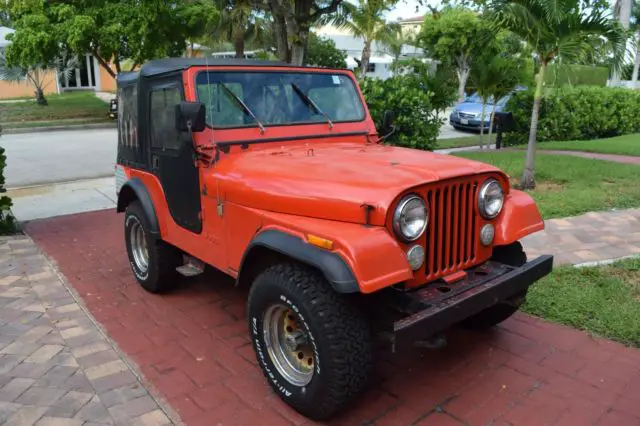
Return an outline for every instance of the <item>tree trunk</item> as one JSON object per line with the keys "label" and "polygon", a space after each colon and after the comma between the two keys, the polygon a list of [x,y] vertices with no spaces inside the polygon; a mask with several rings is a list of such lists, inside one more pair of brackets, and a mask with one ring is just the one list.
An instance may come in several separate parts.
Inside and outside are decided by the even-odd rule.
{"label": "tree trunk", "polygon": [[121,66],[119,58],[116,56],[114,59],[114,63],[116,70],[116,71],[118,74],[121,73]]}
{"label": "tree trunk", "polygon": [[540,107],[542,96],[544,76],[546,65],[547,64],[541,63],[534,98],[530,127],[530,131],[527,149],[525,167],[520,183],[521,189],[535,189],[535,165],[536,143],[537,128],[538,124]]}
{"label": "tree trunk", "polygon": [[304,62],[308,39],[308,29],[301,28],[298,33],[296,39],[292,42],[291,49],[291,59],[290,63],[294,65],[304,65]]}
{"label": "tree trunk", "polygon": [[639,39],[640,34],[636,34],[636,47],[635,45],[636,49],[635,60],[631,79],[632,83],[631,86],[632,90],[637,88],[637,84],[638,76],[640,65],[640,37]]}
{"label": "tree trunk", "polygon": [[36,100],[38,105],[44,106],[48,106],[48,103],[41,88],[36,88],[35,93]]}
{"label": "tree trunk", "polygon": [[490,116],[490,121],[488,135],[488,148],[489,150],[492,142],[491,135],[492,137],[492,135],[494,123],[495,112],[496,108],[496,104],[494,102],[493,107]]}
{"label": "tree trunk", "polygon": [[457,60],[457,70],[456,70],[459,82],[458,93],[458,100],[462,102],[465,98],[465,89],[466,85],[470,72],[470,67],[466,58],[461,58]]}
{"label": "tree trunk", "polygon": [[362,77],[365,77],[369,63],[371,54],[371,44],[372,44],[371,40],[365,39],[364,45],[361,56],[361,73]]}
{"label": "tree trunk", "polygon": [[[632,7],[632,0],[620,0],[619,21],[622,27],[626,30],[628,30],[630,26],[630,19]],[[611,80],[611,85],[616,86],[620,80],[620,76],[618,72],[614,70]]]}
{"label": "tree trunk", "polygon": [[480,121],[480,126],[479,141],[480,149],[483,150],[484,148],[484,143],[483,139],[484,131],[484,123],[486,104],[486,100],[483,96],[482,103],[482,107]]}
{"label": "tree trunk", "polygon": [[116,75],[103,58],[99,55],[95,49],[92,52],[93,56],[97,59],[99,63],[107,72],[111,77],[115,79]]}
{"label": "tree trunk", "polygon": [[235,58],[240,59],[244,59],[244,50],[245,46],[244,31],[243,25],[241,24],[236,24],[236,27],[234,29],[234,40],[235,54]]}

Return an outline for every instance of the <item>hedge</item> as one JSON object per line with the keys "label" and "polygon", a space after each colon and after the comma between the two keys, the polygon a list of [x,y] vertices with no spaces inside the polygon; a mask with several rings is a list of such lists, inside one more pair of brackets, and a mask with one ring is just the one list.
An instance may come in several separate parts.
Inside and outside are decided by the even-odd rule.
{"label": "hedge", "polygon": [[359,82],[370,113],[374,122],[379,131],[385,110],[392,110],[395,114],[395,132],[384,142],[388,144],[427,150],[435,149],[437,139],[442,122],[433,112],[434,108],[431,101],[434,96],[434,92],[423,89],[420,85],[420,81],[412,75],[398,75],[384,80],[373,78],[364,78]]}
{"label": "hedge", "polygon": [[[4,187],[4,169],[6,165],[6,157],[4,153],[4,148],[0,147],[0,235],[12,234],[15,230],[15,225],[14,220],[10,213],[10,209],[12,205],[10,198],[6,196],[2,195],[6,191]],[[0,134],[2,130],[0,127]]]}
{"label": "hedge", "polygon": [[[584,87],[567,87],[549,90],[542,99],[537,135],[537,142],[548,141],[585,140],[603,138],[633,133],[640,131],[640,92],[621,88]],[[504,145],[525,144],[528,139],[533,101],[533,91],[523,91],[515,94],[507,104],[506,109],[514,114],[514,129],[504,135]]]}
{"label": "hedge", "polygon": [[558,87],[569,85],[577,86],[581,85],[586,86],[596,86],[605,87],[609,76],[609,68],[600,66],[574,65],[554,65],[550,66],[545,74],[545,82],[547,86]]}

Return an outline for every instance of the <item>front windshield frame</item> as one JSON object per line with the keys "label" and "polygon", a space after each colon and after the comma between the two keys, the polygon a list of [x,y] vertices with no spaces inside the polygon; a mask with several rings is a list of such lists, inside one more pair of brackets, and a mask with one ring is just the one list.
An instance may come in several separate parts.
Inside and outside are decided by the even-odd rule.
{"label": "front windshield frame", "polygon": [[[288,74],[335,75],[344,76],[349,82],[352,87],[354,98],[359,106],[360,114],[360,118],[349,120],[337,120],[331,119],[333,124],[361,123],[366,121],[368,116],[368,109],[363,99],[357,83],[350,73],[344,70],[330,69],[325,69],[310,71],[296,69],[292,70],[236,69],[231,70],[223,69],[220,70],[214,68],[198,70],[193,77],[194,89],[196,100],[205,103],[205,107],[210,107],[200,97],[198,90],[198,79],[201,74],[209,73],[220,74]],[[296,121],[280,123],[261,122],[265,128],[274,127],[305,126],[312,125],[326,125],[326,121],[320,120],[308,120],[306,121]],[[254,121],[245,124],[237,125],[222,125],[210,123],[207,116],[206,127],[213,130],[227,130],[256,128],[260,126]],[[207,84],[214,84],[213,81]]]}

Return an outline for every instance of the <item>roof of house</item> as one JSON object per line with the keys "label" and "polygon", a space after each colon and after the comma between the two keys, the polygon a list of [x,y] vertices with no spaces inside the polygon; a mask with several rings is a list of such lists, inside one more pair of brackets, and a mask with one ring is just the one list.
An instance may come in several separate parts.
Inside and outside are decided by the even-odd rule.
{"label": "roof of house", "polygon": [[397,22],[401,24],[416,23],[422,23],[424,20],[424,15],[420,15],[422,16],[417,16],[404,19],[398,19],[398,21]]}

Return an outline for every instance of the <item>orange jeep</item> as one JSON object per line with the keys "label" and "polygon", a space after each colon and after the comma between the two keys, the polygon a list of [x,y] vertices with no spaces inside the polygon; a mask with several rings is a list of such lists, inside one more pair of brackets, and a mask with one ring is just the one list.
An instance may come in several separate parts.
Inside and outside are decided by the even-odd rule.
{"label": "orange jeep", "polygon": [[379,137],[353,73],[345,70],[291,66],[283,63],[239,60],[171,59],[147,62],[138,72],[118,75],[118,153],[116,171],[119,212],[123,212],[127,253],[136,279],[148,292],[164,292],[179,282],[179,275],[196,275],[208,264],[234,277],[238,286],[248,288],[248,326],[259,365],[276,393],[293,408],[314,420],[328,417],[363,389],[371,370],[374,338],[386,339],[394,350],[403,342],[430,341],[455,323],[474,328],[488,328],[510,317],[523,302],[529,286],[552,270],[552,256],[541,256],[529,263],[518,240],[545,227],[535,204],[527,194],[510,188],[506,174],[489,165],[451,156],[383,145],[384,136],[392,131],[392,113],[387,113]]}

